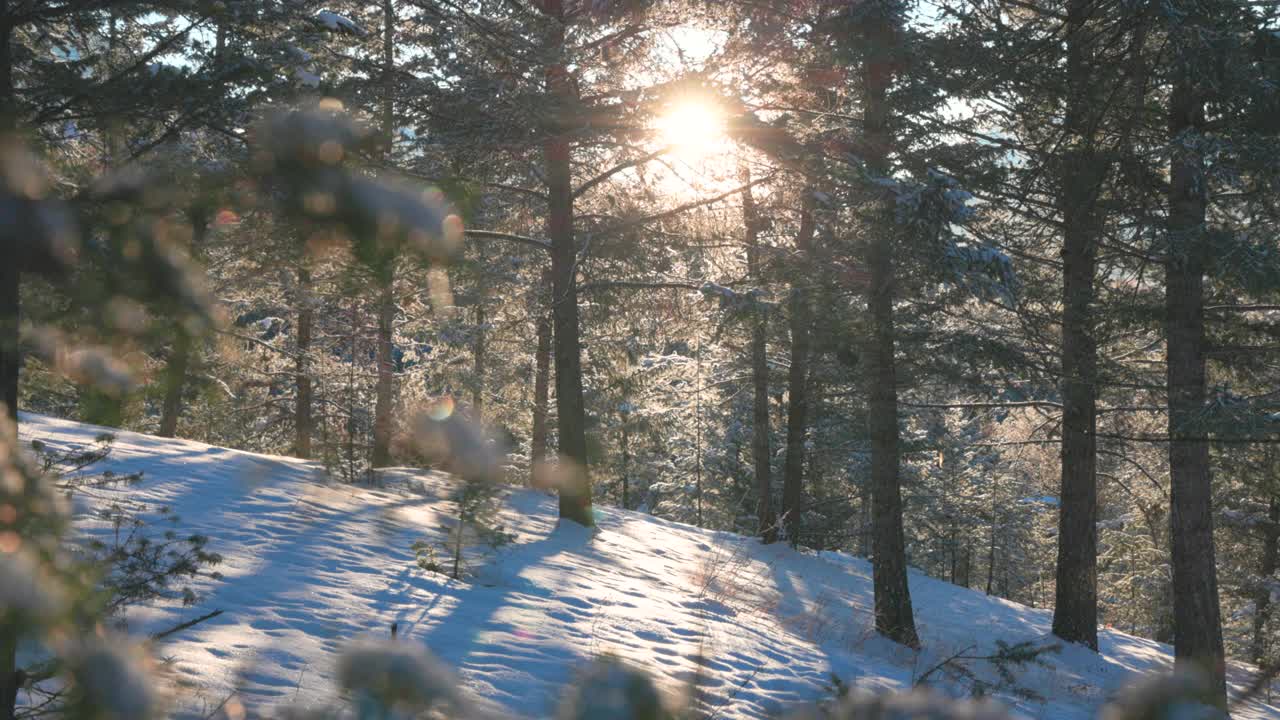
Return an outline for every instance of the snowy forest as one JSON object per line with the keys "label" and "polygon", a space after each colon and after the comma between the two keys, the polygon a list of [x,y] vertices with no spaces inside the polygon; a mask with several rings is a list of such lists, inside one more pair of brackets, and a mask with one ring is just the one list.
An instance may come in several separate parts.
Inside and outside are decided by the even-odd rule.
{"label": "snowy forest", "polygon": [[1271,702],[1280,665],[1280,548],[1280,2],[1251,0],[0,0],[0,441],[0,718],[452,717],[685,718],[1280,718]]}

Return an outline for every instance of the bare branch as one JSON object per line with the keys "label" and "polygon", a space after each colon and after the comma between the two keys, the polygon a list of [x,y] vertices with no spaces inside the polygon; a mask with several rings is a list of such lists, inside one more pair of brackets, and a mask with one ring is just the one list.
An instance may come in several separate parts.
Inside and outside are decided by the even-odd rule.
{"label": "bare branch", "polygon": [[496,231],[473,229],[467,229],[464,234],[470,238],[481,240],[502,240],[530,246],[545,250],[550,250],[550,245],[548,242],[525,236]]}
{"label": "bare branch", "polygon": [[208,620],[223,614],[223,610],[219,609],[175,626],[163,631],[152,634],[150,638],[152,641],[159,640],[187,629]]}
{"label": "bare branch", "polygon": [[678,215],[691,210],[710,205],[740,194],[744,191],[755,186],[772,180],[774,176],[770,175],[755,180],[712,197],[689,202],[666,211],[661,212],[624,222],[601,230],[595,233],[596,237],[603,237]]}
{"label": "bare branch", "polygon": [[622,289],[683,289],[699,291],[704,287],[703,283],[692,281],[602,281],[587,283],[579,286],[578,292],[582,293],[597,290]]}
{"label": "bare branch", "polygon": [[648,162],[670,151],[673,147],[668,145],[645,155],[618,164],[587,181],[572,193],[573,197],[577,198],[619,172]]}

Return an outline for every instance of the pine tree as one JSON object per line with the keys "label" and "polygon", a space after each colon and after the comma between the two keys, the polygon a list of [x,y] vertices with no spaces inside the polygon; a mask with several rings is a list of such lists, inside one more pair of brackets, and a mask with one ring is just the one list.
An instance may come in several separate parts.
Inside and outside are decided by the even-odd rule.
{"label": "pine tree", "polygon": [[1178,663],[1192,663],[1213,676],[1213,688],[1222,707],[1226,702],[1224,655],[1215,563],[1209,445],[1196,421],[1206,402],[1204,307],[1204,277],[1209,259],[1206,222],[1208,190],[1204,158],[1206,129],[1205,92],[1196,65],[1204,59],[1195,38],[1207,30],[1208,8],[1196,3],[1167,9],[1173,62],[1168,115],[1168,139],[1171,149],[1168,194],[1168,253],[1165,278],[1170,485],[1175,653]]}
{"label": "pine tree", "polygon": [[1101,226],[1096,208],[1106,170],[1095,145],[1099,124],[1099,81],[1093,46],[1099,36],[1093,3],[1083,0],[1070,0],[1062,33],[1067,37],[1067,85],[1060,192],[1063,224],[1062,377],[1063,416],[1062,477],[1059,511],[1058,557],[1053,632],[1059,637],[1097,650],[1097,427],[1097,347],[1094,338],[1093,296]]}
{"label": "pine tree", "polygon": [[[767,358],[768,328],[768,315],[763,307],[757,308],[752,323],[750,346],[750,355],[752,386],[752,430],[751,451],[757,498],[757,533],[765,543],[775,542],[778,536],[777,517],[773,507],[772,461],[770,450],[769,370]],[[760,241],[761,221],[752,191],[750,187],[742,191],[742,221],[746,237],[747,271],[755,283],[762,283]],[[739,176],[744,185],[750,185],[750,170],[745,165]]]}

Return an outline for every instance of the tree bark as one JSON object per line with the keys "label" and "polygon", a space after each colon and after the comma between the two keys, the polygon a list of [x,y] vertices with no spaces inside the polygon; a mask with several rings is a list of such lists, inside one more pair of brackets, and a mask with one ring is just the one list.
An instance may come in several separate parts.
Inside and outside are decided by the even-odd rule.
{"label": "tree bark", "polygon": [[486,313],[482,298],[476,309],[476,319],[477,333],[473,349],[473,368],[474,382],[471,405],[472,419],[478,423],[482,421],[484,409],[484,397],[487,353],[486,340]]}
{"label": "tree bark", "polygon": [[[168,361],[165,374],[165,395],[163,400],[159,433],[160,437],[175,437],[182,409],[182,399],[195,341],[180,324],[175,331],[173,349]],[[187,212],[192,228],[191,250],[193,254],[200,254],[208,231],[210,211],[205,208],[193,207]],[[215,62],[221,62],[225,48],[226,25],[218,23],[215,35]]]}
{"label": "tree bark", "polygon": [[[750,350],[753,393],[753,420],[752,455],[758,500],[757,507],[758,533],[765,544],[776,542],[778,538],[778,524],[773,505],[770,444],[769,374],[767,362],[767,314],[761,309],[753,318]],[[746,236],[748,274],[754,283],[762,284],[759,241],[759,216],[751,188],[747,187],[743,192],[743,220]],[[750,183],[750,171],[744,167],[741,174],[743,186]]]}
{"label": "tree bark", "polygon": [[[0,385],[2,389],[0,396],[5,405],[9,418],[17,423],[19,376],[22,358],[19,340],[20,314],[20,269],[13,261],[0,262]],[[12,29],[7,17],[0,17],[0,56],[0,139],[5,139],[16,130],[17,123],[13,80],[11,47]],[[5,688],[0,686],[0,693],[5,692]]]}
{"label": "tree bark", "polygon": [[703,382],[701,346],[700,340],[694,349],[695,359],[695,406],[694,410],[695,436],[694,456],[695,460],[695,526],[704,527],[704,505],[703,464],[704,450],[703,446],[702,423],[703,412],[702,403]]}
{"label": "tree bark", "polygon": [[[798,545],[803,528],[803,472],[808,413],[807,379],[811,350],[811,312],[807,292],[798,286],[792,287],[790,302],[791,356],[788,377],[788,414],[782,500],[782,522],[788,541],[794,546]],[[797,252],[801,265],[801,282],[809,282],[812,242],[815,230],[813,214],[813,189],[806,186],[803,193],[800,225],[796,240]]]}
{"label": "tree bark", "polygon": [[996,563],[996,551],[997,545],[996,541],[997,537],[996,532],[997,525],[993,515],[993,520],[990,528],[988,554],[988,569],[985,586],[985,595],[991,595],[993,591],[993,585]]}
{"label": "tree bark", "polygon": [[[165,396],[160,408],[160,437],[174,437],[178,432],[178,420],[182,412],[182,392],[187,383],[187,372],[195,339],[180,324],[174,334],[173,350],[165,369]],[[191,254],[196,254],[204,247],[206,234],[209,230],[209,210],[197,207],[187,210],[187,217],[191,222]],[[219,22],[214,37],[214,62],[220,64],[227,45],[227,26]]]}
{"label": "tree bark", "polygon": [[[872,228],[868,255],[870,279],[869,311],[871,318],[871,345],[868,361],[869,428],[871,439],[871,474],[873,505],[873,577],[876,630],[891,640],[913,648],[919,647],[908,581],[899,472],[899,438],[895,348],[893,236],[893,206],[887,197],[881,223]],[[887,16],[869,18],[866,34],[869,56],[862,69],[864,129],[868,165],[877,175],[888,176],[889,168],[888,89],[891,83],[891,59],[895,30]]]}
{"label": "tree bark", "polygon": [[1061,360],[1063,413],[1056,593],[1052,630],[1060,638],[1097,650],[1097,552],[1096,415],[1097,361],[1093,311],[1095,269],[1100,227],[1096,205],[1100,181],[1091,114],[1099,111],[1092,106],[1090,86],[1098,81],[1091,71],[1091,34],[1085,29],[1094,0],[1070,0],[1067,19],[1067,51],[1068,95],[1064,131],[1067,140],[1060,178],[1060,206],[1064,221]]}
{"label": "tree bark", "polygon": [[346,442],[347,478],[349,482],[355,482],[356,453],[355,449],[356,441],[356,435],[358,428],[355,409],[356,385],[356,364],[359,353],[359,324],[357,314],[357,303],[352,301],[350,311],[349,344],[351,361],[348,365],[348,373],[346,391],[346,429],[347,433]]}
{"label": "tree bark", "polygon": [[540,303],[535,310],[537,342],[535,354],[534,398],[531,439],[531,468],[544,460],[547,448],[549,398],[550,390],[550,372],[552,348],[552,323],[546,309]]}
{"label": "tree bark", "polygon": [[[11,437],[0,437],[0,442],[17,446],[16,432],[18,405],[19,373],[22,361],[19,339],[20,311],[20,270],[11,258],[0,263],[0,387],[0,400],[3,400],[8,418],[13,424],[15,434]],[[13,720],[20,679],[16,659],[18,631],[15,621],[0,612],[0,720]],[[0,16],[0,140],[5,140],[16,128],[17,123],[12,68],[11,42],[13,29],[9,21],[6,2]]]}
{"label": "tree bark", "polygon": [[[159,437],[171,438],[175,436],[182,409],[182,397],[195,341],[180,322],[175,327],[173,346],[165,370],[165,393],[162,403]],[[206,211],[199,209],[191,209],[187,214],[192,227],[192,238],[191,249],[193,253],[198,253],[202,247],[207,234],[209,218]]]}
{"label": "tree bark", "polygon": [[872,551],[872,497],[873,493],[869,478],[863,481],[859,490],[858,548],[858,554],[863,557],[871,557]]}
{"label": "tree bark", "polygon": [[175,437],[179,417],[181,413],[181,402],[192,346],[192,339],[183,327],[178,327],[175,331],[174,343],[166,366],[164,385],[165,394],[163,399],[160,425],[158,435],[167,438]]}
{"label": "tree bark", "polygon": [[1269,502],[1268,517],[1269,525],[1263,527],[1264,537],[1263,553],[1259,572],[1260,582],[1255,595],[1255,612],[1253,618],[1253,632],[1250,653],[1251,660],[1260,669],[1269,666],[1268,647],[1266,629],[1272,615],[1271,595],[1272,591],[1270,583],[1277,570],[1280,557],[1280,534],[1277,530],[1280,525],[1280,498],[1273,496]]}
{"label": "tree bark", "polygon": [[16,663],[16,659],[18,632],[15,621],[5,618],[0,621],[0,720],[14,720],[16,709],[16,699],[22,677]]}
{"label": "tree bark", "polygon": [[1173,29],[1175,70],[1168,117],[1169,140],[1173,151],[1168,190],[1169,256],[1166,262],[1166,310],[1168,423],[1171,484],[1171,521],[1175,664],[1196,666],[1209,675],[1219,706],[1226,707],[1225,664],[1216,573],[1209,446],[1196,422],[1206,401],[1203,278],[1208,257],[1205,239],[1207,192],[1202,145],[1205,131],[1204,101],[1195,79],[1198,71],[1189,46],[1198,29],[1196,18],[1185,18]]}
{"label": "tree bark", "polygon": [[[377,307],[376,372],[374,424],[373,431],[372,468],[385,467],[391,464],[390,450],[393,423],[391,417],[394,383],[392,354],[395,307],[394,291],[395,263],[394,256],[382,258],[378,274],[380,294]],[[390,160],[394,141],[394,36],[395,18],[393,0],[383,0],[383,66],[382,129],[386,143],[385,154]]]}
{"label": "tree bark", "polygon": [[948,534],[948,544],[950,564],[949,582],[956,585],[958,560],[958,529],[953,521],[950,521],[950,528]]}
{"label": "tree bark", "polygon": [[17,422],[19,379],[19,372],[23,361],[19,339],[20,317],[20,271],[13,262],[0,262],[0,381],[3,385],[3,400],[10,420]]}
{"label": "tree bark", "polygon": [[585,412],[583,392],[576,273],[571,160],[571,147],[567,127],[574,98],[573,83],[564,60],[565,33],[562,0],[547,0],[544,6],[553,23],[546,51],[552,59],[545,72],[546,88],[555,109],[551,134],[544,144],[548,201],[547,233],[551,247],[553,339],[559,447],[562,462],[570,464],[561,475],[559,494],[559,516],[587,527],[594,525],[585,435]]}
{"label": "tree bark", "polygon": [[384,152],[387,158],[391,158],[394,144],[395,129],[394,124],[395,57],[394,35],[396,18],[393,0],[382,0],[381,7],[383,14],[383,37],[381,119],[385,145]]}
{"label": "tree bark", "polygon": [[392,356],[394,320],[396,308],[391,284],[389,281],[382,289],[378,305],[376,358],[377,362],[377,374],[375,390],[374,437],[372,456],[373,467],[386,467],[391,463],[390,448],[393,425],[391,415],[393,400],[394,378],[394,369]]}
{"label": "tree bark", "polygon": [[314,431],[312,378],[310,372],[310,355],[314,309],[311,291],[311,274],[308,268],[300,267],[298,271],[298,314],[297,318],[295,374],[296,382],[295,419],[295,441],[294,452],[297,457],[307,459],[311,458],[312,439]]}

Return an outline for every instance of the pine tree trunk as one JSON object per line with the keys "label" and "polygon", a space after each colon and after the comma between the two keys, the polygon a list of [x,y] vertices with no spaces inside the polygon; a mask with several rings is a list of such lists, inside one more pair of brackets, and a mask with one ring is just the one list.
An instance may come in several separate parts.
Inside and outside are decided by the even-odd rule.
{"label": "pine tree trunk", "polygon": [[[377,364],[376,373],[372,455],[371,462],[373,468],[385,467],[391,464],[390,449],[393,423],[391,416],[394,387],[392,355],[395,308],[394,288],[395,258],[391,256],[382,258],[378,274],[380,289],[377,308],[377,332],[375,352]],[[394,109],[395,47],[394,40],[395,16],[393,0],[383,0],[382,115],[381,121],[387,161],[392,161],[395,133]]]}
{"label": "pine tree trunk", "polygon": [[471,409],[473,421],[479,423],[483,420],[486,365],[486,314],[482,299],[476,310],[476,317],[477,333],[473,349],[473,365],[474,385],[472,395]]}
{"label": "pine tree trunk", "polygon": [[908,583],[899,474],[899,437],[897,406],[894,317],[892,308],[893,274],[891,241],[882,228],[872,245],[869,267],[872,278],[871,313],[873,346],[870,358],[869,419],[872,453],[872,474],[873,574],[877,631],[903,645],[918,647]]}
{"label": "pine tree trunk", "polygon": [[545,308],[539,306],[535,311],[537,315],[536,326],[537,340],[535,362],[534,395],[531,441],[531,468],[544,460],[547,448],[549,398],[550,390],[550,373],[552,346],[552,323]]}
{"label": "pine tree trunk", "polygon": [[627,510],[631,509],[630,492],[630,436],[628,424],[629,418],[629,413],[623,413],[621,420],[621,474],[622,507]]}
{"label": "pine tree trunk", "polygon": [[[909,647],[919,647],[908,582],[899,469],[899,433],[895,346],[893,236],[893,207],[887,206],[877,227],[873,227],[868,254],[870,280],[869,311],[871,323],[871,344],[868,361],[868,406],[871,449],[873,577],[876,630],[888,638]],[[889,170],[888,89],[891,82],[891,60],[895,31],[887,17],[871,17],[865,35],[870,55],[863,67],[863,104],[866,157],[870,170],[885,177]]]}
{"label": "pine tree trunk", "polygon": [[163,400],[159,436],[169,438],[175,437],[178,421],[181,411],[181,400],[191,352],[192,338],[182,327],[176,329],[173,347],[165,371],[165,394]]}
{"label": "pine tree trunk", "polygon": [[1093,311],[1095,266],[1100,231],[1096,205],[1099,181],[1092,126],[1087,114],[1099,111],[1090,104],[1089,85],[1098,81],[1091,73],[1089,44],[1093,38],[1085,28],[1094,0],[1070,0],[1067,21],[1068,100],[1065,123],[1066,146],[1060,182],[1060,203],[1064,221],[1061,361],[1063,406],[1061,478],[1055,608],[1052,629],[1057,637],[1097,650],[1097,593],[1096,370],[1097,366]]}
{"label": "pine tree trunk", "polygon": [[382,73],[381,122],[385,145],[384,151],[387,158],[391,158],[394,145],[395,132],[394,113],[395,67],[395,50],[394,35],[396,20],[393,0],[382,0],[383,22]]}
{"label": "pine tree trunk", "polygon": [[985,594],[991,595],[993,591],[993,585],[996,563],[996,550],[997,546],[996,525],[994,518],[990,529],[988,553],[988,569],[985,586]]}
{"label": "pine tree trunk", "polygon": [[[552,134],[544,143],[548,205],[547,233],[551,246],[553,341],[559,445],[561,460],[574,465],[561,474],[562,482],[559,492],[559,516],[589,527],[594,526],[585,434],[585,412],[582,379],[578,300],[577,296],[570,141],[567,133],[568,109],[556,112]],[[546,51],[553,59],[546,71],[546,87],[555,108],[566,108],[573,100],[572,80],[564,63],[564,14],[561,0],[548,0],[544,6],[554,22]]]}
{"label": "pine tree trunk", "polygon": [[[19,375],[22,359],[18,336],[20,324],[20,269],[13,261],[0,262],[0,383],[2,390],[0,397],[4,402],[9,418],[17,423]],[[0,19],[0,60],[0,140],[15,131],[17,123],[13,80],[11,47],[12,31],[6,16]]]}
{"label": "pine tree trunk", "polygon": [[[788,417],[783,481],[782,508],[783,525],[787,539],[793,546],[798,545],[803,528],[803,472],[808,409],[807,381],[811,349],[811,309],[806,291],[798,287],[793,287],[790,300],[791,357],[788,378]],[[812,243],[814,232],[812,189],[805,187],[802,202],[801,220],[796,242],[797,252],[805,271],[800,272],[801,282],[809,282],[808,264],[811,259]]]}
{"label": "pine tree trunk", "polygon": [[377,365],[377,374],[375,390],[374,437],[372,456],[372,464],[374,468],[385,467],[391,464],[390,448],[393,422],[391,416],[393,397],[394,369],[392,356],[394,319],[396,309],[392,287],[389,277],[381,292],[378,305],[376,353]]}
{"label": "pine tree trunk", "polygon": [[19,341],[20,313],[19,291],[20,283],[20,271],[14,262],[0,262],[0,381],[3,385],[3,398],[9,418],[17,422],[19,375],[19,371],[22,364],[22,356]]}
{"label": "pine tree trunk", "polygon": [[[758,533],[765,544],[776,542],[778,538],[777,518],[773,505],[770,444],[769,373],[767,362],[767,314],[761,309],[753,318],[750,350],[753,393],[753,418],[752,457],[758,497],[757,511]],[[763,284],[760,265],[759,230],[759,218],[752,191],[749,187],[743,191],[743,222],[746,232],[748,275],[755,284]],[[750,184],[750,172],[744,167],[740,175],[744,185]]]}
{"label": "pine tree trunk", "polygon": [[1250,653],[1251,660],[1259,668],[1269,667],[1270,663],[1268,653],[1266,629],[1272,615],[1271,595],[1272,589],[1269,582],[1275,574],[1280,556],[1280,499],[1273,496],[1269,502],[1268,518],[1269,524],[1264,527],[1264,541],[1262,558],[1259,570],[1260,583],[1255,594],[1255,612],[1253,618],[1253,632]]}
{"label": "pine tree trunk", "polygon": [[949,582],[956,585],[957,576],[958,556],[958,531],[953,522],[949,532],[949,542],[948,540],[950,565]]}
{"label": "pine tree trunk", "polygon": [[[19,372],[22,362],[18,333],[20,304],[19,300],[20,270],[14,262],[7,260],[0,263],[0,382],[5,410],[16,431],[18,404]],[[19,681],[16,657],[18,629],[13,621],[0,618],[0,720],[13,720]],[[0,140],[16,129],[17,122],[12,71],[11,39],[12,31],[7,14],[0,14],[0,113]],[[0,442],[18,444],[16,435],[12,437],[0,437]]]}
{"label": "pine tree trunk", "polygon": [[351,361],[348,365],[348,374],[346,391],[347,395],[346,411],[347,415],[346,424],[347,435],[346,440],[347,478],[348,482],[356,482],[356,453],[355,449],[358,426],[355,408],[356,396],[356,363],[359,356],[359,324],[357,318],[357,305],[353,300],[350,311],[350,331],[349,344]]}
{"label": "pine tree trunk", "polygon": [[296,339],[296,366],[295,435],[294,454],[300,458],[307,459],[311,457],[312,436],[314,432],[313,411],[312,378],[310,372],[310,357],[314,311],[311,289],[311,277],[309,269],[302,267],[298,271],[298,309]]}
{"label": "pine tree trunk", "polygon": [[0,626],[0,720],[14,720],[16,709],[16,699],[21,681],[21,674],[17,667],[16,660],[18,629],[13,621],[5,619]]}
{"label": "pine tree trunk", "polygon": [[766,321],[763,315],[755,321],[752,329],[751,352],[753,390],[753,425],[752,448],[753,463],[758,497],[757,514],[759,532],[762,540],[766,544],[776,542],[778,538],[778,524],[773,505],[773,487],[771,473],[770,430],[770,418],[767,356]]}
{"label": "pine tree trunk", "polygon": [[[165,394],[163,400],[158,436],[170,438],[175,437],[182,408],[182,398],[194,343],[192,338],[180,323],[175,329],[173,346],[165,370]],[[188,217],[192,227],[192,240],[191,247],[193,254],[200,252],[207,234],[209,218],[206,212],[194,209],[188,212]]]}
{"label": "pine tree trunk", "polygon": [[695,460],[695,526],[704,527],[704,503],[703,464],[704,450],[703,445],[702,424],[703,410],[702,405],[703,379],[701,355],[701,344],[699,341],[695,348],[695,406],[694,410],[695,436],[694,456]]}
{"label": "pine tree trunk", "polygon": [[1206,401],[1204,318],[1204,274],[1207,258],[1205,235],[1207,193],[1202,144],[1205,126],[1204,102],[1195,83],[1197,70],[1188,45],[1198,29],[1192,18],[1180,21],[1189,27],[1175,28],[1175,75],[1169,103],[1169,138],[1172,149],[1169,189],[1169,256],[1166,262],[1166,315],[1169,454],[1171,481],[1171,522],[1175,663],[1196,666],[1210,674],[1219,705],[1226,707],[1224,654],[1216,573],[1209,445],[1197,421]]}

